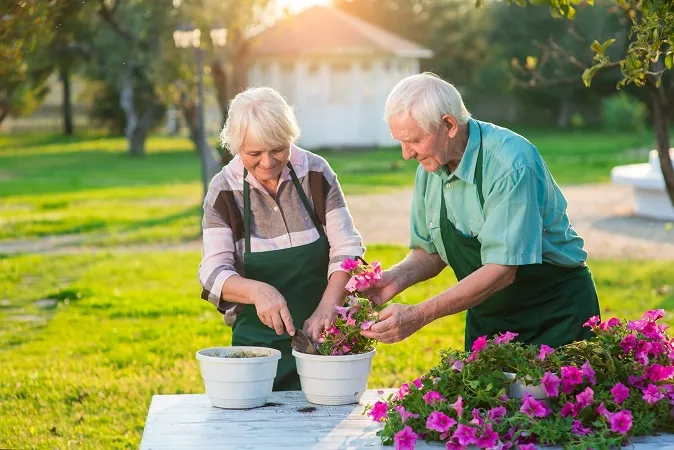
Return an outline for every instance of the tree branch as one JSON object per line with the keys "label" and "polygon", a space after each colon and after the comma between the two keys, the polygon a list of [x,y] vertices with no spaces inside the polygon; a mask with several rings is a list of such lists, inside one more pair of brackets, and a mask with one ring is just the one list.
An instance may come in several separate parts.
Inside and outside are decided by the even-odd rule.
{"label": "tree branch", "polygon": [[117,0],[111,9],[106,6],[105,0],[99,0],[100,7],[98,14],[105,23],[115,32],[120,36],[133,44],[138,44],[141,48],[146,49],[149,47],[148,43],[141,39],[122,25],[115,19],[114,14],[121,1]]}

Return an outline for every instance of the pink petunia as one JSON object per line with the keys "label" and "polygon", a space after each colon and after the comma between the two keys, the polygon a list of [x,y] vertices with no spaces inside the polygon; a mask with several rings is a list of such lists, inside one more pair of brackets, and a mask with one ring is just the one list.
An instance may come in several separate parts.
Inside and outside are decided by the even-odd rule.
{"label": "pink petunia", "polygon": [[361,324],[361,330],[369,330],[371,327],[375,322],[373,321],[363,321]]}
{"label": "pink petunia", "polygon": [[339,315],[340,316],[345,319],[347,318],[347,315],[348,311],[352,308],[349,306],[344,307],[340,306],[335,306],[335,308]]}
{"label": "pink petunia", "polygon": [[400,399],[404,398],[409,392],[410,391],[409,384],[407,383],[403,383],[399,389],[397,393],[397,397]]}
{"label": "pink petunia", "polygon": [[603,402],[601,402],[596,409],[597,413],[607,418],[607,420],[610,416],[612,414],[608,411]]}
{"label": "pink petunia", "polygon": [[607,323],[607,328],[611,329],[610,328],[618,327],[623,324],[622,323],[619,318],[611,318]]}
{"label": "pink petunia", "polygon": [[421,389],[422,385],[422,377],[419,377],[412,382],[414,386],[418,389]]}
{"label": "pink petunia", "polygon": [[592,404],[594,400],[594,391],[588,386],[584,391],[576,395],[577,406],[581,409]]}
{"label": "pink petunia", "polygon": [[592,367],[589,361],[587,361],[582,365],[581,369],[582,373],[585,378],[591,385],[595,385],[596,383],[595,372]]}
{"label": "pink petunia", "polygon": [[546,345],[541,345],[539,355],[538,353],[537,359],[543,361],[546,357],[554,352],[553,348]]}
{"label": "pink petunia", "polygon": [[581,421],[579,420],[574,420],[573,422],[571,431],[573,434],[580,435],[584,436],[590,434],[591,430],[592,429],[583,426]]}
{"label": "pink petunia", "polygon": [[649,321],[654,322],[664,317],[665,313],[664,309],[658,309],[656,310],[650,310],[645,312],[642,317],[642,320],[646,320]]}
{"label": "pink petunia", "polygon": [[632,426],[632,413],[628,410],[624,410],[616,413],[611,414],[609,418],[609,422],[611,429],[611,431],[622,434],[626,434],[630,430]]}
{"label": "pink petunia", "polygon": [[446,442],[445,446],[446,450],[465,450],[468,448],[467,447],[458,443],[453,440],[450,440]]}
{"label": "pink petunia", "polygon": [[520,450],[537,450],[537,446],[535,444],[531,443],[526,443],[528,444],[521,444],[519,447]]}
{"label": "pink petunia", "polygon": [[485,336],[487,335],[481,336],[474,341],[472,347],[473,352],[478,352],[484,348],[488,345],[487,336]]}
{"label": "pink petunia", "polygon": [[509,331],[506,331],[505,333],[501,335],[496,337],[494,340],[494,344],[501,344],[510,342],[515,339],[518,335],[518,333],[513,333]]}
{"label": "pink petunia", "polygon": [[394,409],[400,414],[403,425],[408,419],[413,418],[418,418],[419,414],[412,413],[407,411],[404,407],[405,406],[396,406]]}
{"label": "pink petunia", "polygon": [[576,367],[572,366],[565,366],[561,368],[562,382],[562,391],[566,394],[570,393],[573,389],[573,386],[580,384],[583,382],[581,370]]}
{"label": "pink petunia", "polygon": [[341,262],[340,267],[343,270],[347,272],[351,272],[357,268],[359,264],[357,260],[350,258],[348,258]]}
{"label": "pink petunia", "polygon": [[418,436],[409,426],[405,426],[403,429],[394,435],[394,440],[395,450],[414,450],[415,446]]}
{"label": "pink petunia", "polygon": [[648,379],[653,382],[663,381],[671,378],[674,374],[674,366],[663,366],[659,364],[654,364],[649,366],[646,371]]}
{"label": "pink petunia", "polygon": [[356,321],[354,317],[353,319],[353,316],[349,314],[346,318],[346,324],[347,326],[356,327]]}
{"label": "pink petunia", "polygon": [[481,432],[476,440],[476,444],[478,448],[489,449],[495,447],[498,441],[499,436],[497,432],[492,429],[492,425],[488,423]]}
{"label": "pink petunia", "polygon": [[544,375],[541,380],[541,386],[545,392],[548,397],[557,397],[559,394],[559,390],[560,378],[554,373],[548,371]]}
{"label": "pink petunia", "polygon": [[455,425],[457,424],[457,421],[451,418],[445,414],[439,411],[433,411],[429,416],[426,422],[426,428],[433,431],[437,431],[442,433],[446,432]]}
{"label": "pink petunia", "polygon": [[476,443],[476,429],[459,423],[452,437],[454,439],[461,445],[465,446]]}
{"label": "pink petunia", "polygon": [[487,412],[487,419],[497,424],[501,421],[501,418],[506,416],[507,412],[506,408],[502,406],[498,406],[500,407],[495,407],[491,409]]}
{"label": "pink petunia", "polygon": [[591,317],[582,325],[585,327],[593,327],[599,324],[600,323],[600,319],[599,316],[596,315]]}
{"label": "pink petunia", "polygon": [[473,425],[475,425],[479,427],[484,423],[484,421],[480,416],[480,414],[479,409],[475,408],[472,411],[473,418],[469,423]]}
{"label": "pink petunia", "polygon": [[628,388],[624,385],[618,381],[613,387],[610,391],[613,397],[615,403],[620,404],[629,397],[630,392]]}
{"label": "pink petunia", "polygon": [[445,401],[445,399],[441,394],[436,391],[432,390],[425,394],[423,398],[426,404],[428,405],[440,402]]}
{"label": "pink petunia", "polygon": [[561,408],[560,413],[561,417],[566,417],[570,416],[572,417],[576,417],[577,413],[577,412],[576,408],[574,404],[570,402],[566,402],[566,404]]}
{"label": "pink petunia", "polygon": [[463,370],[464,366],[464,362],[460,360],[457,360],[452,364],[451,369],[457,371],[457,372],[461,372]]}
{"label": "pink petunia", "polygon": [[458,394],[456,402],[451,405],[450,406],[454,409],[455,409],[457,413],[457,417],[461,417],[463,412],[463,401],[462,397]]}
{"label": "pink petunia", "polygon": [[620,345],[625,353],[628,353],[636,347],[636,336],[632,334],[630,334],[623,338],[622,340],[619,345]]}
{"label": "pink petunia", "polygon": [[388,404],[385,402],[379,401],[374,404],[372,408],[368,413],[369,416],[371,416],[373,421],[380,422],[387,418],[387,412]]}
{"label": "pink petunia", "polygon": [[664,397],[664,394],[659,390],[658,386],[653,384],[649,384],[647,388],[642,390],[643,395],[642,398],[645,401],[651,406],[652,406]]}
{"label": "pink petunia", "polygon": [[538,417],[542,418],[547,416],[549,414],[549,410],[540,402],[534,399],[529,393],[525,393],[522,401],[522,405],[520,411],[524,413],[530,417]]}

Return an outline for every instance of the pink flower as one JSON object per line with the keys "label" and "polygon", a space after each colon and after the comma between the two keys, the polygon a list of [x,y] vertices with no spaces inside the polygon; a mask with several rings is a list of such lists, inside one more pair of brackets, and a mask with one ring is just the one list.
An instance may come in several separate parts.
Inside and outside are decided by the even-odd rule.
{"label": "pink flower", "polygon": [[535,444],[531,443],[526,443],[528,444],[521,444],[519,447],[520,450],[537,450],[537,446]]}
{"label": "pink flower", "polygon": [[651,310],[647,311],[643,314],[642,319],[643,320],[654,322],[664,317],[665,313],[664,309],[660,309],[656,310]]}
{"label": "pink flower", "polygon": [[581,369],[582,369],[582,374],[591,385],[595,385],[596,383],[595,372],[591,366],[590,362],[586,361],[583,365]]}
{"label": "pink flower", "polygon": [[608,419],[611,414],[607,409],[602,401],[596,409],[599,414],[602,415]]}
{"label": "pink flower", "polygon": [[403,383],[399,389],[397,395],[397,397],[401,399],[405,397],[409,392],[409,384],[407,383]]}
{"label": "pink flower", "polygon": [[494,344],[501,344],[510,342],[518,336],[518,333],[513,333],[509,331],[507,331],[503,334],[499,336],[494,339]]}
{"label": "pink flower", "polygon": [[451,369],[457,371],[457,372],[461,372],[463,370],[464,366],[464,365],[463,361],[459,360],[457,360],[452,364]]}
{"label": "pink flower", "polygon": [[347,326],[356,327],[356,321],[351,314],[346,317],[346,324]]}
{"label": "pink flower", "polygon": [[493,431],[492,425],[488,423],[482,431],[476,441],[477,448],[493,448],[496,444],[498,440],[499,436],[497,432]]}
{"label": "pink flower", "polygon": [[429,392],[425,394],[423,398],[427,405],[433,404],[438,402],[445,401],[445,399],[441,394],[436,391],[429,391]]}
{"label": "pink flower", "polygon": [[400,414],[403,425],[409,418],[418,418],[419,414],[412,413],[407,411],[404,407],[405,406],[396,406],[394,409]]}
{"label": "pink flower", "polygon": [[506,416],[507,412],[506,408],[502,406],[498,406],[500,407],[495,407],[488,411],[487,414],[487,419],[497,424],[499,423],[501,418],[505,416]]}
{"label": "pink flower", "polygon": [[413,381],[414,386],[418,389],[421,389],[422,385],[422,378],[420,377]]}
{"label": "pink flower", "polygon": [[576,399],[578,408],[581,409],[592,404],[594,400],[594,394],[593,390],[588,386],[584,391],[576,395]]}
{"label": "pink flower", "polygon": [[664,398],[664,394],[660,392],[657,386],[653,384],[649,384],[646,389],[642,390],[643,396],[642,395],[643,400],[647,402],[651,407],[657,402],[663,398]]}
{"label": "pink flower", "polygon": [[375,322],[373,321],[363,321],[361,325],[361,330],[369,330],[371,327]]}
{"label": "pink flower", "polygon": [[548,355],[553,353],[554,349],[546,345],[541,345],[539,355],[538,353],[537,359],[543,361]]}
{"label": "pink flower", "polygon": [[414,450],[415,446],[418,436],[409,426],[405,426],[403,429],[394,435],[394,440],[395,450]]}
{"label": "pink flower", "polygon": [[557,397],[559,394],[559,389],[558,389],[560,382],[560,378],[554,373],[547,371],[541,380],[541,387],[545,390],[547,397]]}
{"label": "pink flower", "polygon": [[340,268],[346,272],[350,272],[354,270],[358,267],[358,262],[356,259],[348,258],[341,262],[340,267]]}
{"label": "pink flower", "polygon": [[388,404],[385,402],[379,401],[374,404],[372,408],[367,414],[372,417],[373,421],[380,422],[387,418],[387,412]]}
{"label": "pink flower", "polygon": [[599,316],[596,315],[591,317],[582,325],[585,327],[593,327],[599,324],[600,323],[600,319]]}
{"label": "pink flower", "polygon": [[452,437],[457,440],[459,444],[465,446],[476,443],[476,429],[459,423]]}
{"label": "pink flower", "polygon": [[620,404],[629,397],[630,392],[628,388],[624,385],[618,381],[610,391],[613,396],[615,403]]}
{"label": "pink flower", "polygon": [[344,353],[348,353],[351,349],[351,347],[347,345],[344,345],[342,346],[342,350]]}
{"label": "pink flower", "polygon": [[453,409],[455,409],[457,413],[457,417],[461,417],[462,416],[463,408],[463,401],[461,396],[460,395],[456,397],[458,398],[454,404],[450,405]]}
{"label": "pink flower", "polygon": [[624,410],[613,414],[609,418],[609,422],[611,429],[611,431],[622,434],[626,434],[630,430],[632,426],[632,413],[628,410]]}
{"label": "pink flower", "polygon": [[583,426],[581,421],[579,420],[574,420],[572,426],[571,432],[574,434],[579,435],[588,435],[591,431],[591,429]]}
{"label": "pink flower", "polygon": [[573,386],[583,383],[582,377],[582,373],[577,367],[571,366],[565,366],[561,368],[562,382],[562,391],[566,394],[570,393],[573,389]]}
{"label": "pink flower", "polygon": [[526,414],[530,417],[545,417],[550,413],[543,404],[534,399],[529,393],[525,393],[522,401],[522,405],[520,411]]}
{"label": "pink flower", "polygon": [[648,377],[650,381],[655,382],[662,381],[666,380],[670,378],[674,375],[674,366],[663,366],[659,364],[654,364],[647,368],[646,372]]}
{"label": "pink flower", "polygon": [[335,335],[335,336],[340,334],[340,329],[335,326],[334,325],[332,326],[326,330],[326,334],[331,335]]}
{"label": "pink flower", "polygon": [[344,307],[339,306],[335,306],[335,308],[340,316],[345,319],[347,318],[347,314],[348,312],[351,308],[350,306]]}
{"label": "pink flower", "polygon": [[620,345],[625,353],[628,353],[636,347],[636,336],[632,334],[628,334],[620,343]]}
{"label": "pink flower", "polygon": [[430,415],[427,420],[426,424],[426,428],[433,431],[437,431],[441,433],[446,432],[458,422],[443,413],[438,411],[433,411]]}
{"label": "pink flower", "polygon": [[473,418],[469,423],[473,425],[482,426],[482,425],[484,421],[480,416],[479,411],[479,409],[475,408],[472,411]]}
{"label": "pink flower", "polygon": [[567,417],[569,416],[574,417],[577,415],[576,408],[574,404],[570,402],[568,402],[561,408],[560,413],[561,417]]}
{"label": "pink flower", "polygon": [[446,450],[465,450],[467,447],[451,440],[450,440],[446,442]]}
{"label": "pink flower", "polygon": [[620,326],[623,323],[617,318],[611,318],[607,323],[607,328],[612,328]]}
{"label": "pink flower", "polygon": [[481,336],[474,341],[472,347],[473,352],[478,352],[482,349],[486,347],[488,344],[486,335],[482,336]]}

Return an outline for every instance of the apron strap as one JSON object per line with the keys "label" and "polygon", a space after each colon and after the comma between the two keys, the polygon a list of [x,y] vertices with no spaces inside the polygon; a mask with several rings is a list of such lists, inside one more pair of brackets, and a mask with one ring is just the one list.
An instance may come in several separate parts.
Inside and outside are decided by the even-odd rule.
{"label": "apron strap", "polygon": [[482,133],[481,124],[477,123],[480,135],[480,145],[477,158],[475,173],[475,180],[481,207],[484,208],[485,201],[483,191],[483,152]]}
{"label": "apron strap", "polygon": [[[307,197],[302,187],[290,162],[288,162],[287,166],[290,170],[290,174],[294,185],[304,206],[309,214],[316,229],[320,236],[324,236],[324,232],[312,206]],[[244,166],[243,179],[243,187],[244,219],[245,241],[245,252],[250,253],[251,244],[250,243],[250,191],[249,184],[246,179],[248,174],[247,170]]]}

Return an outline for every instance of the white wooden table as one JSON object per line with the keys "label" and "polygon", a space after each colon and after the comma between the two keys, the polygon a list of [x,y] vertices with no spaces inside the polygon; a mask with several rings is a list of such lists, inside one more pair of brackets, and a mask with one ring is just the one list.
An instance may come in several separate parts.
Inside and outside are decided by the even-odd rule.
{"label": "white wooden table", "polygon": [[[363,414],[364,406],[386,397],[396,389],[367,390],[359,404],[340,406],[321,406],[308,403],[301,392],[273,392],[268,401],[268,406],[247,410],[228,410],[212,407],[207,397],[202,394],[178,395],[154,395],[150,407],[140,448],[144,450],[175,449],[191,448],[198,449],[394,449],[383,446],[376,432],[382,427]],[[635,448],[642,450],[659,450],[674,449],[674,435],[664,435],[635,440]],[[445,447],[439,443],[427,444],[419,439],[416,449],[440,449]],[[547,447],[551,450],[559,447]]]}

